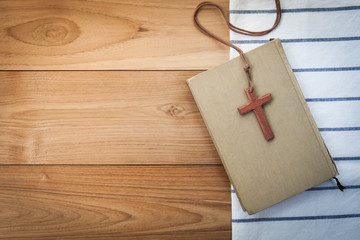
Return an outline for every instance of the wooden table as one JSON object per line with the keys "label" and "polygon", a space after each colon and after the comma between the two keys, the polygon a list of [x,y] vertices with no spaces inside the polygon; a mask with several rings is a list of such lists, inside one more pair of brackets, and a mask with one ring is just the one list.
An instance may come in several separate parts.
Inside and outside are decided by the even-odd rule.
{"label": "wooden table", "polygon": [[[200,1],[168,0],[145,0],[131,1],[109,0],[86,1],[74,0],[51,1],[45,0],[1,0],[0,5],[0,211],[0,239],[231,239],[231,213],[230,184],[219,158],[186,83],[186,79],[228,60],[228,49],[198,32],[192,23],[192,14],[195,7]],[[227,40],[228,33],[220,16],[211,8],[200,13],[200,20],[212,30]],[[228,0],[218,0],[221,6],[228,10]]]}

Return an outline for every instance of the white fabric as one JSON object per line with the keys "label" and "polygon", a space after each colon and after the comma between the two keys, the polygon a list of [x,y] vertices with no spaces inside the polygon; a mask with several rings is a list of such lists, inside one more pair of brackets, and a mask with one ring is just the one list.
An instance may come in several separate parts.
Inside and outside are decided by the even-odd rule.
{"label": "white fabric", "polygon": [[[267,35],[259,37],[246,36],[230,32],[230,40],[246,52],[259,46],[270,38],[281,38],[285,51],[320,131],[328,148],[336,163],[340,174],[338,178],[348,188],[343,192],[337,190],[335,181],[331,180],[296,196],[258,213],[250,216],[242,210],[235,193],[232,190],[232,225],[233,239],[245,240],[250,239],[258,240],[267,239],[285,240],[292,239],[337,239],[346,240],[360,239],[360,0],[349,0],[345,1],[333,0],[316,1],[312,0],[281,0],[283,11],[281,23],[274,31]],[[276,14],[271,10],[275,10],[274,0],[230,0],[230,20],[235,25],[250,30],[260,30],[268,28],[273,24]],[[235,50],[230,51],[231,58],[237,56]],[[265,10],[259,12],[251,10]]]}

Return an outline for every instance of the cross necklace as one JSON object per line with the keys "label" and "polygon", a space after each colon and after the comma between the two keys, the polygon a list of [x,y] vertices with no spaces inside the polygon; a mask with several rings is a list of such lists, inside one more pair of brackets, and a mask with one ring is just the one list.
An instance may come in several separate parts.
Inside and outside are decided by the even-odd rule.
{"label": "cross necklace", "polygon": [[270,93],[260,97],[257,97],[257,96],[254,89],[253,88],[251,93],[251,88],[246,88],[245,92],[249,100],[250,101],[246,104],[239,107],[238,110],[241,115],[245,114],[251,111],[253,111],[261,128],[265,138],[268,141],[274,138],[274,135],[270,127],[269,123],[263,110],[262,105],[271,101],[272,97]]}
{"label": "cross necklace", "polygon": [[274,25],[270,28],[266,30],[257,32],[245,30],[246,29],[239,28],[230,23],[226,13],[219,5],[209,2],[203,2],[198,5],[194,12],[193,19],[195,26],[204,34],[232,48],[238,52],[244,64],[244,71],[245,71],[249,86],[244,90],[249,100],[247,104],[238,107],[238,110],[241,115],[245,114],[251,111],[253,111],[255,115],[263,133],[266,140],[269,141],[275,137],[272,131],[263,109],[262,106],[272,100],[272,97],[270,93],[263,95],[265,96],[258,97],[254,89],[250,73],[250,66],[244,53],[240,48],[229,42],[224,40],[216,35],[208,31],[204,26],[200,24],[197,17],[198,13],[202,7],[207,6],[212,6],[218,9],[222,15],[229,29],[235,32],[246,35],[253,36],[261,36],[266,34],[270,32],[276,28],[280,21],[281,17],[281,11],[280,0],[275,0],[276,7],[277,13]]}

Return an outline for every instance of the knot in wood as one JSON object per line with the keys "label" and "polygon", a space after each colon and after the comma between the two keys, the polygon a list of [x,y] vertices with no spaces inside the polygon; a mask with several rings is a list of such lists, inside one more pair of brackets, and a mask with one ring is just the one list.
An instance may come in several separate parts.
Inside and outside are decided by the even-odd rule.
{"label": "knot in wood", "polygon": [[76,23],[68,19],[64,18],[43,18],[17,25],[10,28],[8,30],[9,35],[18,40],[30,44],[40,46],[57,46],[64,45],[68,44],[72,42],[80,36],[80,31]]}
{"label": "knot in wood", "polygon": [[248,64],[246,64],[243,69],[244,69],[245,72],[249,72],[250,68],[250,65]]}
{"label": "knot in wood", "polygon": [[179,106],[175,104],[174,104],[170,106],[168,110],[169,115],[174,116],[172,117],[176,117],[180,115],[183,111],[182,107]]}

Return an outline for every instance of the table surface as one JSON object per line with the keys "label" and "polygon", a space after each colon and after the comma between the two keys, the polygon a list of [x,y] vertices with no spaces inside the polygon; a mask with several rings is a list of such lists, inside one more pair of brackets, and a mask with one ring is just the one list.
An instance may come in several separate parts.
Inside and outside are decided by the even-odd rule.
{"label": "table surface", "polygon": [[[202,1],[178,0],[145,0],[131,1],[109,0],[86,1],[74,0],[51,1],[39,0],[5,0],[0,2],[0,233],[0,239],[210,239],[231,239],[231,213],[230,184],[213,144],[186,83],[187,79],[228,59],[228,49],[197,31],[192,22],[192,16],[195,6]],[[228,39],[228,32],[219,14],[214,9],[205,9],[199,16],[202,22],[224,39]],[[218,0],[221,6],[228,11],[228,0]]]}

